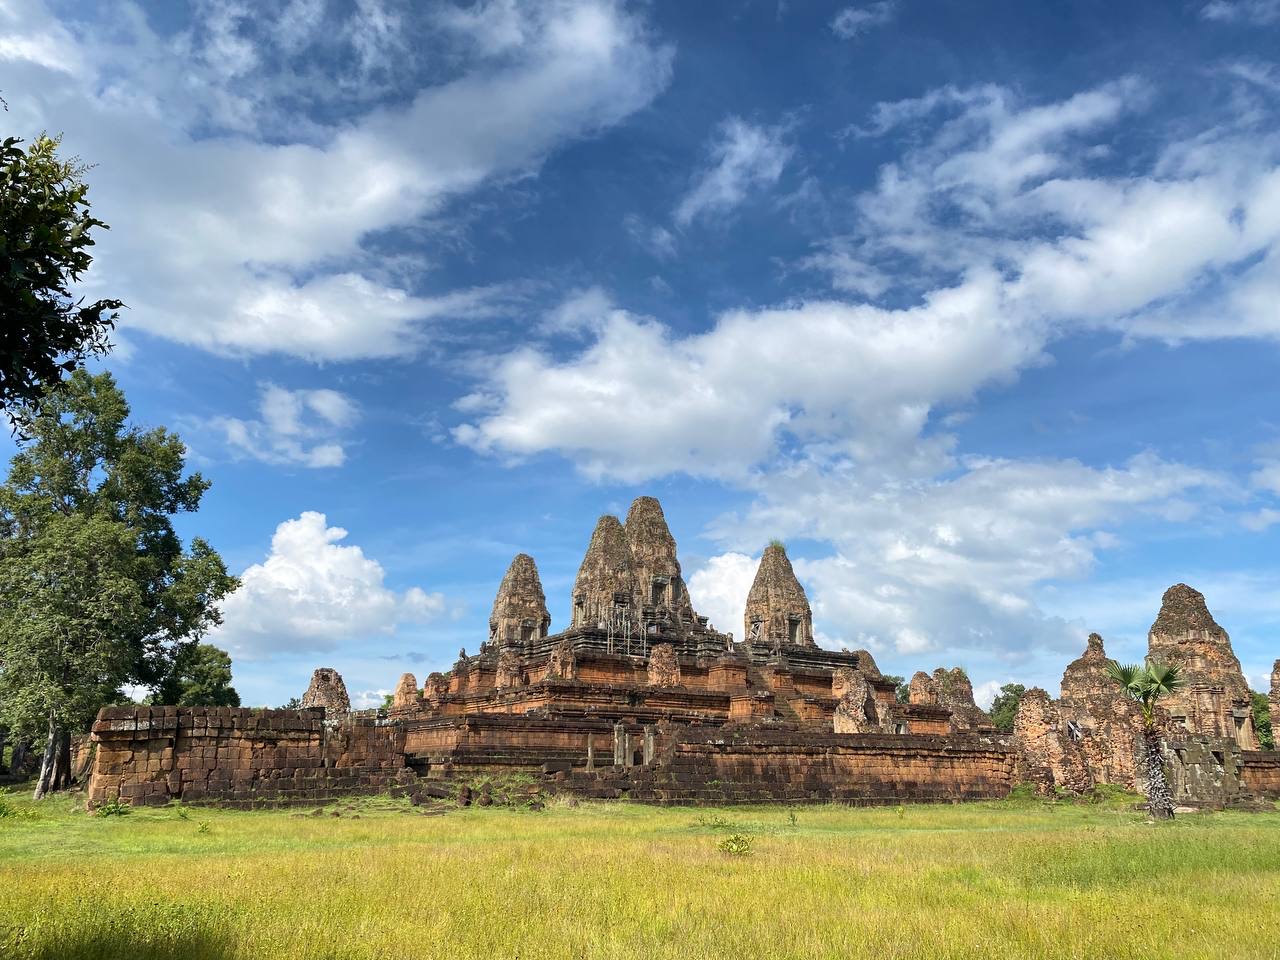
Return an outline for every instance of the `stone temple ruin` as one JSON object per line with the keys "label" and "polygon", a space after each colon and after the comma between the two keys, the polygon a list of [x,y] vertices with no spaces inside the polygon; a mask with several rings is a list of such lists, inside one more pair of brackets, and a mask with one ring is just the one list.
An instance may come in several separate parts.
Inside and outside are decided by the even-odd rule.
{"label": "stone temple ruin", "polygon": [[[622,522],[610,515],[597,521],[572,589],[570,624],[554,634],[534,558],[517,554],[498,587],[486,638],[445,672],[401,677],[387,711],[352,712],[342,678],[330,667],[317,670],[298,710],[153,707],[106,708],[93,728],[98,747],[90,784],[91,804],[117,796],[131,802],[214,801],[238,805],[319,801],[345,793],[446,784],[501,773],[534,774],[556,789],[581,795],[673,803],[828,800],[855,802],[946,801],[1000,797],[1022,781],[1050,790],[1085,791],[1102,782],[1140,788],[1141,718],[1104,675],[1107,660],[1102,638],[1091,635],[1084,654],[1067,667],[1057,701],[1038,688],[1027,692],[1012,735],[1000,734],[975,702],[969,678],[958,668],[915,673],[904,703],[866,650],[834,651],[817,646],[808,599],[780,543],[765,548],[744,612],[742,639],[718,630],[693,609],[670,530],[657,500],[641,496]],[[1199,593],[1182,584],[1169,589],[1150,636],[1150,654],[1184,664],[1193,682],[1161,715],[1175,799],[1182,803],[1220,806],[1280,794],[1280,753],[1257,751],[1247,687],[1225,631],[1215,623]],[[1272,690],[1272,711],[1280,709],[1280,661]]]}

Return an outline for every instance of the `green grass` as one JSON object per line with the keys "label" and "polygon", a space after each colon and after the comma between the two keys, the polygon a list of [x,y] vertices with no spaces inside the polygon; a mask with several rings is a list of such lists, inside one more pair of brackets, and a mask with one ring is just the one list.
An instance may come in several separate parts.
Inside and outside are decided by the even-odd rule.
{"label": "green grass", "polygon": [[[385,798],[327,807],[324,815],[161,808],[108,817],[88,817],[64,797],[38,805],[12,794],[0,822],[0,957],[81,958],[453,958],[841,958],[1275,958],[1280,941],[1280,813],[1186,815],[1172,824],[1152,825],[1121,803],[1068,805],[1027,801],[949,806],[662,809],[626,804],[552,804],[542,812],[508,808],[466,809],[432,817]],[[750,837],[746,853],[721,850],[728,836]]]}

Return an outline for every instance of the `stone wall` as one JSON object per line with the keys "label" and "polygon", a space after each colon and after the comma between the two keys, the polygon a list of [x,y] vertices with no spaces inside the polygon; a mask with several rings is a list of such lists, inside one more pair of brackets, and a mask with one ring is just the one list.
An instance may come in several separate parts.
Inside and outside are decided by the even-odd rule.
{"label": "stone wall", "polygon": [[397,727],[378,726],[370,719],[350,717],[335,725],[327,724],[324,709],[279,710],[214,707],[112,707],[101,709],[92,730],[97,749],[87,794],[91,807],[115,797],[132,804],[162,804],[172,800],[251,806],[256,804],[319,801],[347,793],[371,792],[394,784],[404,769],[403,735]]}
{"label": "stone wall", "polygon": [[1241,759],[1240,778],[1245,788],[1255,795],[1272,799],[1280,799],[1280,751],[1241,751]]}
{"label": "stone wall", "polygon": [[[626,771],[626,792],[634,800],[662,803],[840,802],[866,804],[909,802],[952,802],[1005,797],[1014,784],[1014,759],[1005,737],[986,737],[811,734],[807,731],[755,729],[708,731],[692,727],[659,728],[654,763]],[[595,779],[604,796],[623,788],[604,774]]]}

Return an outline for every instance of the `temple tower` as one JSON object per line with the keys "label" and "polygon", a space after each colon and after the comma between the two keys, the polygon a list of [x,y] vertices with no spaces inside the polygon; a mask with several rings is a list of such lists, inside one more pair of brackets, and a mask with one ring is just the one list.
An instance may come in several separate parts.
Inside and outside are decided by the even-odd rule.
{"label": "temple tower", "polygon": [[500,584],[494,603],[489,623],[489,643],[499,648],[515,646],[526,647],[547,636],[551,621],[536,564],[531,556],[520,552],[512,561]]}
{"label": "temple tower", "polygon": [[1185,584],[1178,583],[1164,593],[1160,611],[1149,632],[1148,659],[1178,664],[1186,672],[1187,685],[1163,702],[1174,719],[1192,733],[1234,739],[1242,749],[1256,749],[1257,743],[1253,727],[1251,694],[1227,633],[1213,618],[1202,594]]}
{"label": "temple tower", "polygon": [[573,604],[572,627],[597,627],[613,621],[637,622],[638,611],[632,609],[636,591],[630,548],[621,522],[614,515],[604,515],[598,521],[576,578],[572,596]]}
{"label": "temple tower", "polygon": [[646,496],[637,498],[632,504],[627,516],[624,531],[631,558],[636,597],[633,602],[635,609],[645,611],[645,616],[663,623],[676,634],[682,633],[684,627],[692,623],[695,615],[690,602],[678,559],[676,542],[670,531],[658,500]]}
{"label": "temple tower", "polygon": [[300,701],[302,708],[325,707],[325,722],[336,722],[345,719],[350,712],[350,700],[342,677],[334,668],[323,667],[315,670],[308,689],[303,695]]}
{"label": "temple tower", "polygon": [[1060,692],[1062,700],[1079,705],[1084,705],[1096,699],[1111,700],[1121,695],[1116,683],[1107,675],[1106,670],[1111,661],[1106,655],[1103,638],[1097,632],[1088,636],[1086,649],[1082,655],[1067,666],[1062,677]]}
{"label": "temple tower", "polygon": [[1269,699],[1269,709],[1273,738],[1280,737],[1280,659],[1276,659],[1271,676]]}
{"label": "temple tower", "polygon": [[752,586],[748,595],[744,619],[744,637],[750,641],[809,646],[814,646],[811,609],[804,590],[796,577],[784,547],[779,543],[771,543],[764,551]]}

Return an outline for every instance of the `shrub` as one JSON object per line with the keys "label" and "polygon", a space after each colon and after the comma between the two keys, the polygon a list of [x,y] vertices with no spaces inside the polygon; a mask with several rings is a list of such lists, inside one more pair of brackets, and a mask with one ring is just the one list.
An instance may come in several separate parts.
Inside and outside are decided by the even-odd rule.
{"label": "shrub", "polygon": [[749,835],[738,833],[733,833],[720,839],[717,843],[718,849],[727,854],[735,856],[744,856],[750,853],[754,839]]}
{"label": "shrub", "polygon": [[123,804],[118,796],[113,796],[98,807],[95,814],[99,817],[123,816],[130,814],[130,809],[128,805]]}

